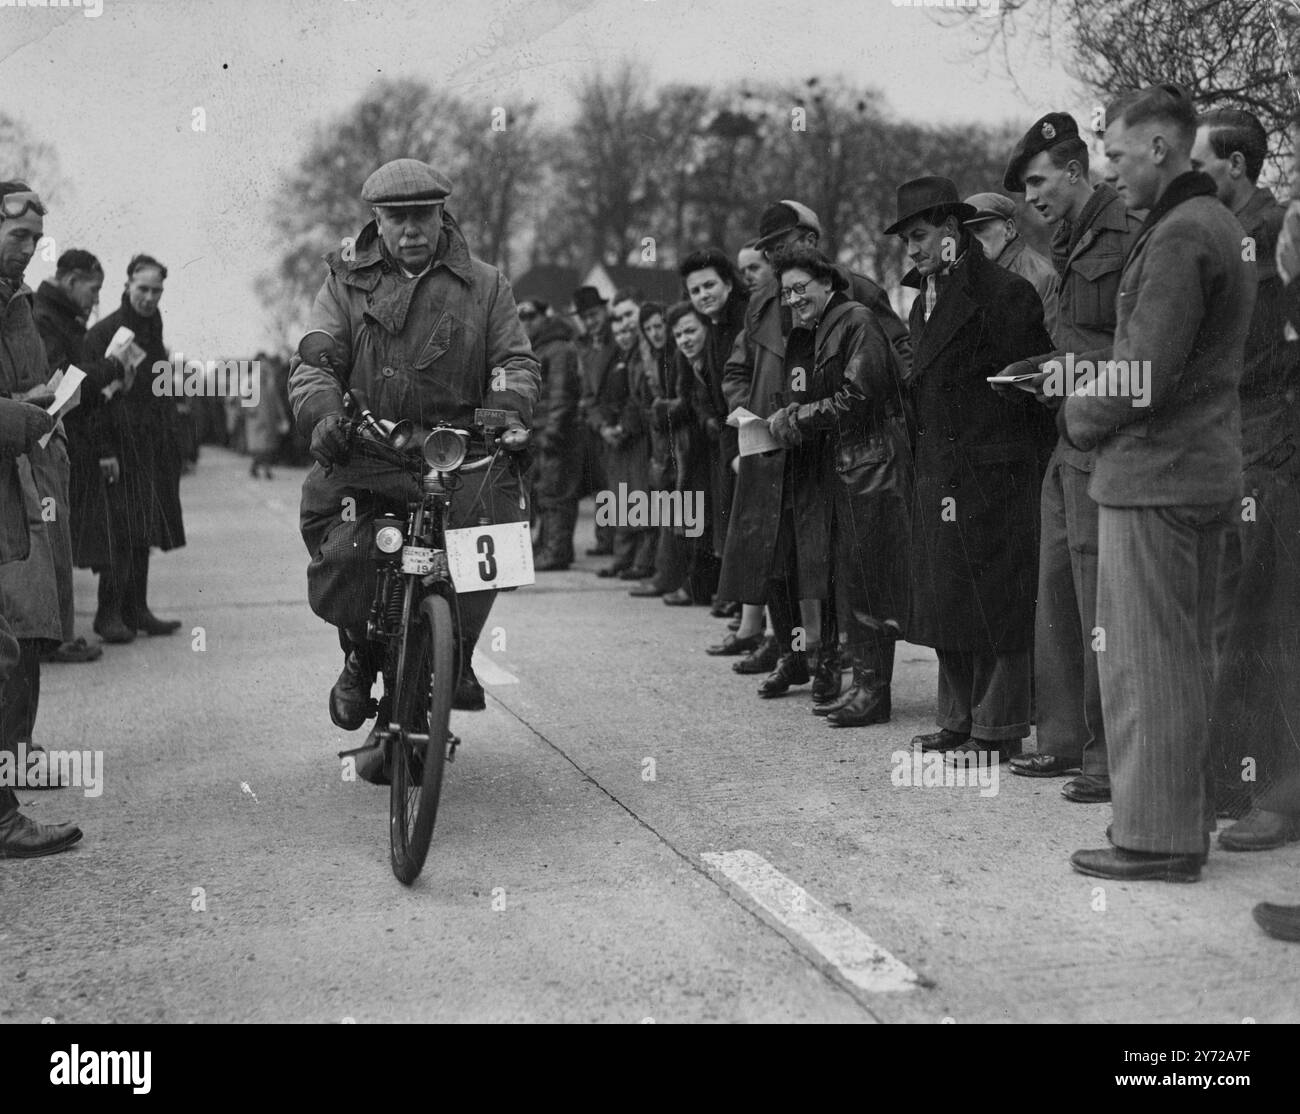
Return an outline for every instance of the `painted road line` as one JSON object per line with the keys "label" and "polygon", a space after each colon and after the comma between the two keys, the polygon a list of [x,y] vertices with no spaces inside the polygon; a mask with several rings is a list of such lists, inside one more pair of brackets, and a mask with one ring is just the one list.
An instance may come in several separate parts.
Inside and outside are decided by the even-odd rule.
{"label": "painted road line", "polygon": [[476,649],[473,654],[472,659],[473,668],[481,683],[487,685],[498,685],[519,684],[518,678],[500,666]]}
{"label": "painted road line", "polygon": [[918,985],[919,975],[875,943],[868,935],[813,897],[756,853],[745,849],[715,853],[703,853],[701,858],[780,923],[822,955],[854,986],[873,993],[912,990]]}

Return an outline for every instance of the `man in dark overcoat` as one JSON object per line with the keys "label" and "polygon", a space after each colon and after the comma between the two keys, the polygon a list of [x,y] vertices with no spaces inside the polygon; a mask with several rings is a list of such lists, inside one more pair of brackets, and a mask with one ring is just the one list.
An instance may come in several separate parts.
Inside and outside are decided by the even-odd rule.
{"label": "man in dark overcoat", "polygon": [[1051,349],[1041,302],[1032,284],[989,261],[964,223],[975,211],[959,199],[954,182],[940,177],[921,177],[898,187],[898,218],[886,231],[900,236],[915,267],[902,281],[921,290],[911,309],[912,391],[916,422],[915,479],[912,521],[912,598],[907,638],[936,649],[939,662],[937,732],[913,740],[925,750],[960,751],[964,761],[1005,760],[1029,731],[1030,672],[1038,534],[1039,463],[1052,439],[1051,419],[1030,395],[995,393],[986,380],[1015,360]]}

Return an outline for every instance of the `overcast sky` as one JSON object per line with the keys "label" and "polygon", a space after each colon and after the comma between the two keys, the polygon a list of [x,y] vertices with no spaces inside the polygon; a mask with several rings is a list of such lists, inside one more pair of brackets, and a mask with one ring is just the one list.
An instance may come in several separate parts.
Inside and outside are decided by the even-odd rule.
{"label": "overcast sky", "polygon": [[[553,121],[570,115],[575,77],[627,55],[642,61],[655,82],[802,79],[815,73],[881,89],[897,117],[948,123],[1014,121],[1023,128],[1052,107],[1084,113],[1088,105],[1039,43],[1021,43],[1013,62],[1016,82],[975,51],[992,20],[979,18],[945,29],[925,10],[874,0],[448,0],[102,0],[102,14],[90,19],[88,9],[0,7],[0,105],[56,149],[67,185],[59,206],[45,221],[59,251],[75,245],[93,250],[107,266],[102,311],[115,309],[129,255],[148,250],[172,268],[162,305],[168,346],[198,359],[249,354],[272,338],[251,281],[277,257],[275,215],[269,204],[282,172],[294,163],[316,123],[341,113],[377,80],[409,75],[491,106],[513,97],[538,100]],[[53,267],[37,258],[26,275],[33,288]],[[206,132],[193,131],[194,108],[205,110]]]}

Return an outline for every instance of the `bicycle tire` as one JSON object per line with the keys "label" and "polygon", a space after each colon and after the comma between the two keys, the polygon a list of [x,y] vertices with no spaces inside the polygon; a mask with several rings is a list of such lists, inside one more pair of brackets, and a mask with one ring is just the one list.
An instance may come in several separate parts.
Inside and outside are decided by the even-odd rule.
{"label": "bicycle tire", "polygon": [[412,743],[393,743],[390,800],[390,842],[392,870],[399,881],[410,886],[423,870],[436,818],[444,772],[451,706],[455,683],[455,643],[450,606],[444,596],[432,595],[425,598],[412,618],[404,675],[400,679],[393,719],[408,732],[428,735],[430,741],[420,756]]}

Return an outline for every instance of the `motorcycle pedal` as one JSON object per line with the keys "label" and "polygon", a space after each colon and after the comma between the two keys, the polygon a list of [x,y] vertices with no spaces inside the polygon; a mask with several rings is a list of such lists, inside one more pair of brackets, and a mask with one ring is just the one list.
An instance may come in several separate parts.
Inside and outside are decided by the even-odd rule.
{"label": "motorcycle pedal", "polygon": [[459,737],[453,733],[448,732],[446,761],[450,763],[454,762],[456,749],[460,744]]}

